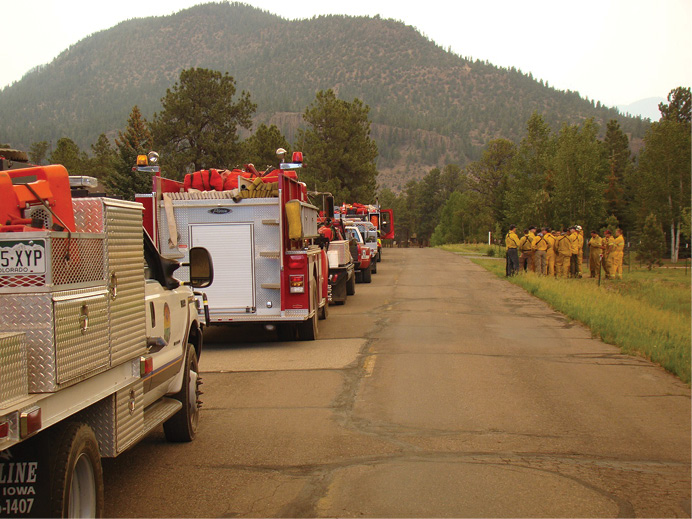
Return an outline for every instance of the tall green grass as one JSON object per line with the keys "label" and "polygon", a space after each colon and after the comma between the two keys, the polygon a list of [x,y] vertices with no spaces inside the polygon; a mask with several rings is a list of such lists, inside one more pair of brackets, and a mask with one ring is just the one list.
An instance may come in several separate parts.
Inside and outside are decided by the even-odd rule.
{"label": "tall green grass", "polygon": [[479,244],[447,244],[439,246],[441,249],[463,255],[472,255],[495,256],[499,257],[500,255],[504,260],[505,251],[505,247],[496,245],[492,245],[477,243]]}
{"label": "tall green grass", "polygon": [[[605,342],[619,346],[624,353],[640,355],[662,366],[688,384],[690,379],[691,320],[690,316],[691,298],[690,274],[683,269],[657,269],[650,271],[634,269],[621,280],[602,280],[600,288],[594,279],[560,279],[532,274],[521,274],[508,279],[549,304],[556,310],[586,325]],[[475,262],[505,280],[505,263],[479,258],[471,258]]]}

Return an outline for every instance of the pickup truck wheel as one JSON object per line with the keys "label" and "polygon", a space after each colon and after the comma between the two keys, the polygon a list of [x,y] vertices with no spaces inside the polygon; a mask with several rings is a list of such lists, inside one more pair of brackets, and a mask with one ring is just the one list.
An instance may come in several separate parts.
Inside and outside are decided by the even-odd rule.
{"label": "pickup truck wheel", "polygon": [[368,268],[363,271],[362,272],[362,278],[364,283],[370,283],[372,282],[372,278],[371,274],[372,274],[371,270],[372,266],[370,265],[369,264]]}
{"label": "pickup truck wheel", "polygon": [[355,295],[356,286],[356,274],[354,273],[351,277],[351,278],[347,280],[346,291],[347,295]]}
{"label": "pickup truck wheel", "polygon": [[102,517],[104,509],[104,492],[103,475],[98,444],[93,431],[88,425],[77,422],[71,422],[56,429],[56,440],[50,464],[50,505],[53,517]]}
{"label": "pickup truck wheel", "polygon": [[374,256],[371,262],[371,272],[372,274],[376,274],[377,272],[377,262]]}
{"label": "pickup truck wheel", "polygon": [[188,343],[185,361],[185,372],[183,376],[183,383],[181,389],[174,397],[183,404],[181,409],[163,424],[166,439],[171,442],[187,442],[191,441],[195,438],[199,422],[200,406],[199,397],[200,393],[199,388],[201,381],[198,375],[199,372],[196,351],[192,345]]}

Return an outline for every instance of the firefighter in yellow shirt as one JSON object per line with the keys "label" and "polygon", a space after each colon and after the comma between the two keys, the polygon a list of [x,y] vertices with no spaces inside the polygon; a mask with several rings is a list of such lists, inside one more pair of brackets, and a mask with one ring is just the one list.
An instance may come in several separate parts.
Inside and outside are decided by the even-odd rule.
{"label": "firefighter in yellow shirt", "polygon": [[582,276],[583,257],[584,239],[584,235],[583,230],[581,226],[578,225],[576,226],[578,247],[577,258],[577,277],[581,278]]}
{"label": "firefighter in yellow shirt", "polygon": [[520,250],[521,254],[520,259],[520,270],[528,271],[526,270],[534,271],[533,254],[533,241],[535,237],[535,227],[532,227],[525,231],[524,234],[520,240]]}
{"label": "firefighter in yellow shirt", "polygon": [[578,270],[577,264],[578,260],[578,250],[579,246],[578,241],[578,235],[576,227],[570,227],[568,237],[570,244],[571,255],[569,267],[569,277],[577,278]]}
{"label": "firefighter in yellow shirt", "polygon": [[537,274],[546,275],[547,259],[547,250],[549,245],[545,238],[547,231],[544,229],[535,236],[532,243],[532,247],[534,254],[534,270]]}
{"label": "firefighter in yellow shirt", "polygon": [[602,245],[604,250],[603,261],[606,279],[611,279],[613,275],[614,253],[614,249],[612,233],[609,229],[604,232],[604,237]]}
{"label": "firefighter in yellow shirt", "polygon": [[507,234],[505,239],[506,247],[506,275],[509,276],[515,275],[519,269],[519,262],[518,249],[520,244],[520,240],[516,233],[516,225],[510,225],[508,234]]}
{"label": "firefighter in yellow shirt", "polygon": [[557,254],[556,265],[557,277],[569,277],[570,264],[572,253],[572,243],[568,236],[568,232],[566,229],[561,232],[557,231],[557,235],[555,243],[555,249]]}
{"label": "firefighter in yellow shirt", "polygon": [[613,272],[610,274],[615,278],[622,279],[622,271],[624,255],[625,242],[622,229],[618,228],[616,231],[616,235],[613,241],[614,248],[613,255]]}
{"label": "firefighter in yellow shirt", "polygon": [[548,247],[546,251],[547,275],[551,276],[555,276],[555,265],[556,253],[554,248],[555,242],[555,237],[549,228],[545,228],[543,237],[547,243]]}
{"label": "firefighter in yellow shirt", "polygon": [[588,243],[590,253],[589,256],[589,262],[590,274],[592,278],[598,277],[598,274],[601,267],[601,258],[603,251],[602,244],[603,240],[594,229],[591,232],[591,237]]}

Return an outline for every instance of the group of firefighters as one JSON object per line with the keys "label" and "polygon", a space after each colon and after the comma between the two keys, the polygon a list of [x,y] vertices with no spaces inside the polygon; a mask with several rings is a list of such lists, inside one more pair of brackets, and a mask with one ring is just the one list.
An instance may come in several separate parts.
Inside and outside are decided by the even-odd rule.
{"label": "group of firefighters", "polygon": [[[540,230],[533,226],[525,230],[522,237],[518,236],[515,225],[511,225],[505,238],[506,252],[506,276],[528,271],[543,275],[578,278],[582,278],[582,270],[584,246],[584,236],[582,227],[578,225],[562,230],[552,230],[546,227]],[[613,236],[610,230],[606,230],[602,238],[597,231],[591,231],[591,237],[588,242],[589,250],[589,266],[591,278],[598,277],[603,264],[606,279],[621,278],[625,244],[622,228],[618,228]]]}

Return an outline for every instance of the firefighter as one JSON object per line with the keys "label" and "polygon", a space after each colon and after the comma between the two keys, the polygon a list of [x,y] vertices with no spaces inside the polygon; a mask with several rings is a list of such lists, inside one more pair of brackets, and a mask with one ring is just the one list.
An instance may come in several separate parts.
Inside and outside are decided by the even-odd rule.
{"label": "firefighter", "polygon": [[544,234],[543,236],[548,245],[546,253],[547,275],[555,277],[555,264],[556,254],[554,246],[555,246],[555,237],[552,232],[550,228],[544,228]]}
{"label": "firefighter", "polygon": [[520,270],[524,270],[526,272],[527,270],[534,271],[533,252],[533,241],[535,237],[535,227],[531,227],[524,231],[524,235],[520,240],[520,249],[521,253],[520,260]]}
{"label": "firefighter", "polygon": [[612,279],[613,257],[613,238],[612,234],[610,230],[604,230],[604,238],[602,243],[603,249],[603,264],[605,272],[605,279]]}
{"label": "firefighter", "polygon": [[583,257],[584,241],[584,235],[582,227],[578,225],[576,225],[578,248],[577,257],[577,277],[582,278]]}
{"label": "firefighter", "polygon": [[623,264],[625,243],[623,234],[623,230],[620,228],[616,228],[616,235],[613,241],[614,246],[613,269],[612,274],[614,278],[622,279],[622,270]]}
{"label": "firefighter", "polygon": [[557,277],[569,277],[570,267],[572,252],[572,242],[568,236],[569,231],[565,229],[560,233],[558,230],[555,245],[557,256],[556,265]]}
{"label": "firefighter", "polygon": [[578,234],[575,226],[569,228],[567,237],[570,243],[571,256],[569,266],[569,277],[576,278],[578,273],[577,263],[578,261]]}
{"label": "firefighter", "polygon": [[544,236],[546,234],[546,230],[544,229],[535,236],[532,243],[534,266],[534,271],[539,274],[544,275],[546,274],[546,262],[547,250],[549,245]]}
{"label": "firefighter", "polygon": [[318,233],[325,238],[330,242],[334,239],[334,229],[332,225],[332,221],[331,218],[327,217],[323,225],[318,229]]}
{"label": "firefighter", "polygon": [[516,225],[510,225],[508,234],[507,234],[505,239],[506,249],[506,275],[509,276],[515,275],[519,269],[519,260],[518,251],[520,240],[516,233]]}
{"label": "firefighter", "polygon": [[590,253],[589,256],[589,262],[590,274],[592,278],[598,277],[598,273],[601,267],[601,257],[603,252],[602,239],[595,230],[591,230],[591,237],[588,243]]}

